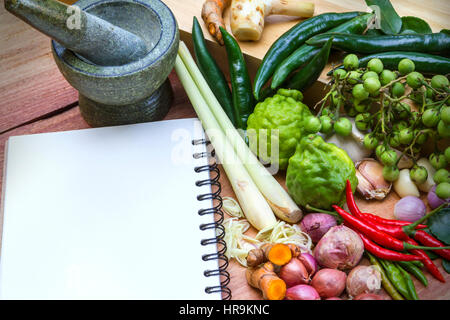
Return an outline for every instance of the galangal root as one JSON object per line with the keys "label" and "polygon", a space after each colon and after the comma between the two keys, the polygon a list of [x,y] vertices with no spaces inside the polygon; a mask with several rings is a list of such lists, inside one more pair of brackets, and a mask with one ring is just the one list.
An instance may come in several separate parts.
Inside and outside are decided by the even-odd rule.
{"label": "galangal root", "polygon": [[269,300],[280,300],[284,299],[286,292],[286,283],[282,279],[278,277],[274,270],[275,268],[271,262],[267,262],[261,266],[257,268],[247,268],[246,273],[246,278],[249,285],[262,291],[264,299]]}
{"label": "galangal root", "polygon": [[283,244],[279,243],[277,244],[265,243],[259,248],[250,250],[247,256],[247,267],[255,267],[267,261],[269,261],[276,265],[281,266],[289,262],[292,257],[298,257],[301,253],[300,249],[297,245],[291,244]]}
{"label": "galangal root", "polygon": [[231,0],[206,0],[203,5],[202,10],[202,17],[207,27],[210,34],[222,45],[224,44],[222,36],[219,27],[225,28],[223,17],[223,13],[226,8],[231,4]]}

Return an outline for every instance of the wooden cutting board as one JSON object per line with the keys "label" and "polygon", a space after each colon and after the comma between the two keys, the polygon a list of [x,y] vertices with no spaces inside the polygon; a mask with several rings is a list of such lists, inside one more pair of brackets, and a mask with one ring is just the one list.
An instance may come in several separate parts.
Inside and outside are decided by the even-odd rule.
{"label": "wooden cutting board", "polygon": [[[208,41],[209,49],[222,69],[226,74],[228,68],[225,50],[208,34],[201,17],[201,9],[203,0],[162,0],[169,6],[176,16],[179,25],[181,40],[185,42],[192,51],[192,44],[191,33],[193,16],[196,16],[203,28],[204,33]],[[251,77],[253,78],[262,59],[269,48],[276,39],[300,20],[288,17],[274,16],[267,19],[263,36],[259,42],[240,42],[241,49],[245,55]],[[434,31],[438,31],[444,28],[450,28],[450,22],[448,18],[450,11],[450,1],[444,0],[423,1],[415,0],[394,0],[393,4],[400,16],[413,15],[426,20]],[[235,261],[231,260],[228,269],[231,279],[229,287],[232,291],[232,300],[249,299],[261,299],[261,293],[247,284],[245,277],[245,269]],[[429,286],[425,287],[415,279],[414,280],[418,294],[421,299],[450,299],[450,275],[443,271],[440,258],[435,262],[448,282],[444,284],[433,278],[428,272],[424,271],[429,281]],[[326,12],[341,12],[359,10],[364,12],[367,8],[363,0],[342,0],[338,1],[312,0],[316,5],[315,15]],[[386,218],[393,218],[393,208],[399,197],[392,191],[387,198],[382,201],[367,201],[357,196],[357,203],[363,211],[370,212]],[[305,93],[305,103],[311,106],[323,96],[323,85],[327,80],[325,74],[329,67],[324,72],[318,82]],[[236,198],[229,181],[220,165],[221,173],[222,197],[228,196]],[[281,172],[275,177],[285,187],[285,172]],[[229,25],[229,9],[225,13],[226,28],[231,32]],[[256,230],[252,228],[246,234],[256,235]],[[368,264],[367,260],[363,259],[361,264]],[[422,197],[426,203],[426,197],[423,193]],[[388,297],[382,289],[381,294]]]}
{"label": "wooden cutting board", "polygon": [[[209,48],[224,72],[227,73],[227,62],[225,50],[209,35],[201,17],[201,10],[204,0],[161,0],[168,5],[173,12],[178,22],[181,36],[181,40],[185,41],[188,47],[192,48],[191,32],[192,28],[193,16],[196,16],[203,28],[203,31],[208,41]],[[255,75],[258,67],[265,54],[275,40],[290,28],[301,20],[293,17],[279,16],[269,16],[266,20],[263,34],[261,39],[256,42],[239,42],[246,59],[251,77]],[[444,28],[450,29],[450,20],[448,19],[450,12],[450,1],[446,0],[393,0],[392,4],[400,16],[414,16],[419,17],[428,22],[433,31],[439,31]],[[369,11],[364,0],[304,0],[315,4],[315,15],[327,12]],[[229,22],[229,10],[226,10],[224,17],[227,29],[231,33]],[[327,78],[323,75],[320,79],[324,83]]]}

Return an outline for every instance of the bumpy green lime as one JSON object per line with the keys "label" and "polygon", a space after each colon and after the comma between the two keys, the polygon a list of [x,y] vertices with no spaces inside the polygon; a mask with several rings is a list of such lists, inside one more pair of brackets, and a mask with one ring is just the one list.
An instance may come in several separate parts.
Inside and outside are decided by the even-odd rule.
{"label": "bumpy green lime", "polygon": [[[285,169],[288,164],[288,160],[295,152],[296,147],[302,136],[306,134],[305,125],[305,119],[311,117],[312,115],[307,106],[301,102],[303,96],[300,91],[294,90],[281,89],[272,97],[270,97],[257,104],[253,113],[249,116],[247,130],[250,139],[252,133],[256,136],[257,143],[250,143],[251,150],[260,156],[262,160],[272,163],[278,163],[280,169]],[[271,156],[272,143],[278,144],[279,152],[278,160]],[[264,154],[260,154],[262,149]]]}
{"label": "bumpy green lime", "polygon": [[326,209],[330,209],[333,204],[342,204],[345,200],[345,191],[347,178],[351,183],[354,192],[358,183],[354,163],[344,150],[331,143],[326,143],[319,135],[309,135],[301,140],[294,155],[290,158],[286,176],[286,185],[290,194],[296,203],[302,206],[310,205],[317,208]]}

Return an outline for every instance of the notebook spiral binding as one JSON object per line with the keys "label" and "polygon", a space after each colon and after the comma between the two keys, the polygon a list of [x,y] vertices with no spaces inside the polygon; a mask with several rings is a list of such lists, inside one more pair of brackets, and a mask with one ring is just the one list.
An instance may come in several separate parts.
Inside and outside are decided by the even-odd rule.
{"label": "notebook spiral binding", "polygon": [[[224,220],[224,215],[222,209],[221,186],[219,181],[220,173],[217,163],[215,162],[212,164],[195,167],[195,172],[199,173],[208,171],[211,175],[210,179],[200,180],[196,181],[196,186],[200,187],[206,185],[210,185],[213,191],[211,193],[201,194],[197,196],[197,201],[215,200],[217,204],[210,208],[199,209],[198,214],[202,216],[209,214],[219,217],[212,223],[202,224],[199,226],[202,231],[211,229],[215,229],[216,233],[216,237],[202,240],[201,245],[217,245],[217,253],[207,254],[202,256],[203,261],[219,260],[219,265],[218,269],[212,270],[204,270],[205,277],[220,276],[220,285],[207,287],[205,288],[205,292],[209,294],[218,292],[222,292],[222,297],[225,301],[231,299],[231,291],[227,286],[230,281],[230,276],[227,270],[228,264],[228,259],[225,255],[227,248],[226,243],[224,239],[225,235],[225,230],[222,224]],[[193,153],[193,157],[197,159],[210,156],[214,158],[214,150],[210,152]],[[205,139],[192,140],[192,145],[198,145],[202,144],[209,145],[209,141]]]}

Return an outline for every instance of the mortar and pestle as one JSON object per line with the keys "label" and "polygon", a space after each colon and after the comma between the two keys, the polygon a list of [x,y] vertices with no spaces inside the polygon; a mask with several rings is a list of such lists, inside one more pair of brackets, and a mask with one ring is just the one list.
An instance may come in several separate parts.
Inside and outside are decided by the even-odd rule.
{"label": "mortar and pestle", "polygon": [[178,50],[179,36],[177,23],[170,9],[159,0],[79,0],[72,6],[53,0],[5,0],[5,8],[10,12],[53,39],[51,43],[53,56],[60,71],[67,80],[79,93],[79,105],[82,116],[88,124],[95,127],[127,124],[160,120],[167,114],[174,96],[168,77],[173,67]]}

